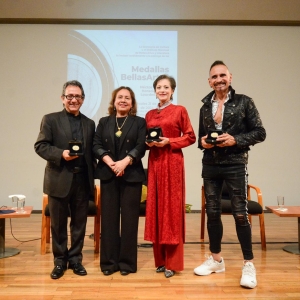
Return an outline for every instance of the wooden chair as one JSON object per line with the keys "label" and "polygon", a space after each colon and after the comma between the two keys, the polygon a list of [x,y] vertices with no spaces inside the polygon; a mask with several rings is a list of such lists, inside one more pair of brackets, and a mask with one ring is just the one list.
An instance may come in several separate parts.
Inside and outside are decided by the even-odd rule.
{"label": "wooden chair", "polygon": [[[252,216],[259,216],[260,231],[261,241],[261,246],[262,250],[266,251],[266,239],[265,232],[264,213],[263,206],[264,208],[262,194],[260,188],[253,185],[248,184],[247,188],[248,200],[248,215],[250,223],[252,222]],[[226,185],[223,185],[221,205],[222,209],[222,214],[228,214],[226,215],[232,214],[231,205],[231,201],[229,200],[229,196]],[[204,240],[205,222],[205,218],[206,212],[205,208],[206,198],[205,200],[204,186],[202,186],[201,201],[201,216],[200,239],[202,243]],[[251,190],[255,190],[257,202],[252,199],[250,194]]]}
{"label": "wooden chair", "polygon": [[[89,201],[88,217],[94,217],[94,253],[99,253],[100,243],[100,229],[101,207],[101,198],[100,187],[97,185],[95,185],[94,201]],[[48,205],[48,195],[44,194],[43,197],[42,220],[41,244],[41,253],[42,255],[46,254],[46,244],[50,244],[50,215]]]}

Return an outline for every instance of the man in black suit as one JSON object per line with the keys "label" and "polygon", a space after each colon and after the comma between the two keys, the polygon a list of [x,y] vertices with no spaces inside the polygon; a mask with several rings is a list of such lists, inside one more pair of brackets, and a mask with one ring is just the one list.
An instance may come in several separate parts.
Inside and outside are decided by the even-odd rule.
{"label": "man in black suit", "polygon": [[[80,82],[73,80],[65,83],[63,89],[61,97],[64,107],[63,111],[45,115],[42,120],[38,137],[34,147],[37,154],[47,161],[44,178],[43,192],[49,196],[49,208],[51,221],[52,247],[55,266],[50,276],[53,280],[62,277],[67,268],[73,269],[74,273],[82,276],[88,274],[82,264],[82,251],[85,234],[89,199],[93,197],[94,185],[93,173],[94,169],[94,161],[92,153],[92,146],[95,129],[95,123],[80,112],[85,96],[83,88]],[[70,224],[71,242],[71,246],[68,250],[67,244],[68,242],[67,227],[68,217],[70,214],[71,220]],[[70,141],[74,142],[70,147]],[[72,150],[72,146],[76,146]]]}

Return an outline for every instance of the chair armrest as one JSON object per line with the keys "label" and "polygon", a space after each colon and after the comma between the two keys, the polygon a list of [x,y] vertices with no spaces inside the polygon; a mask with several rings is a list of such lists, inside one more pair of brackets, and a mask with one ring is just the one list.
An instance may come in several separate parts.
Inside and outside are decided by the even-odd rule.
{"label": "chair armrest", "polygon": [[249,184],[248,185],[248,193],[247,191],[248,197],[248,201],[251,201],[251,189],[253,189],[256,193],[257,198],[257,202],[261,205],[262,208],[264,208],[263,203],[262,193],[259,187]]}
{"label": "chair armrest", "polygon": [[100,187],[99,185],[95,185],[94,195],[94,199],[95,205],[97,208],[100,207]]}
{"label": "chair armrest", "polygon": [[43,215],[45,212],[46,207],[48,204],[48,195],[47,194],[43,194],[43,202],[42,209]]}

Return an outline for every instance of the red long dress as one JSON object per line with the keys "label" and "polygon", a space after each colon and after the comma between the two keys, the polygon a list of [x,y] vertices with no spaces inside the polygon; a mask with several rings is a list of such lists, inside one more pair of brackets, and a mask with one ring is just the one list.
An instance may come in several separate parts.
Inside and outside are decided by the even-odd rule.
{"label": "red long dress", "polygon": [[[163,136],[169,138],[170,144],[163,147],[151,147],[150,150],[148,164],[148,186],[146,216],[145,231],[144,238],[155,243],[170,245],[175,245],[182,244],[185,239],[185,185],[184,162],[183,154],[181,148],[187,147],[195,142],[196,138],[186,109],[182,106],[171,104],[158,113],[157,109],[149,111],[146,115],[147,128],[156,127],[161,127]],[[160,260],[155,259],[156,262]]]}

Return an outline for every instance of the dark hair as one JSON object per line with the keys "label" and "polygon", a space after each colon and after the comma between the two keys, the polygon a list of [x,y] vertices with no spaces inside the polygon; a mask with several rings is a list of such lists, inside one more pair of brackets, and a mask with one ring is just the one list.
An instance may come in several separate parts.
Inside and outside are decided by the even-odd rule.
{"label": "dark hair", "polygon": [[121,90],[124,89],[128,90],[130,94],[132,101],[132,107],[130,111],[129,112],[130,115],[136,115],[137,111],[137,104],[134,92],[133,91],[131,88],[123,86],[121,86],[113,91],[111,99],[109,103],[108,112],[109,115],[116,114],[115,108],[114,105],[117,93]]}
{"label": "dark hair", "polygon": [[227,67],[224,62],[220,60],[217,60],[211,65],[210,70],[211,72],[211,69],[215,66],[219,65],[223,65],[223,66]]}
{"label": "dark hair", "polygon": [[82,85],[79,81],[75,80],[70,80],[72,81],[68,81],[63,85],[62,96],[66,95],[65,94],[66,88],[69,86],[76,86],[80,88],[82,93],[82,96],[84,99],[85,95]]}
{"label": "dark hair", "polygon": [[176,82],[174,78],[165,74],[158,76],[153,83],[153,87],[155,91],[158,81],[159,81],[163,79],[168,79],[170,83],[172,89],[175,90],[176,86]]}
{"label": "dark hair", "polygon": [[[165,79],[169,80],[170,84],[171,87],[174,92],[176,87],[176,82],[174,78],[171,76],[169,76],[165,74],[158,76],[153,83],[154,92],[155,90],[159,80]],[[170,100],[173,100],[173,96],[172,94]]]}

